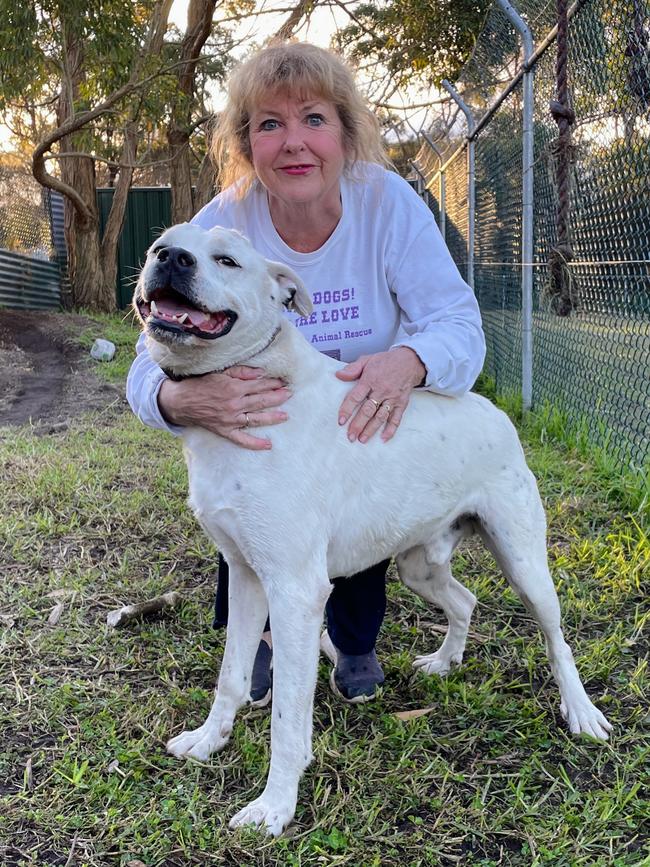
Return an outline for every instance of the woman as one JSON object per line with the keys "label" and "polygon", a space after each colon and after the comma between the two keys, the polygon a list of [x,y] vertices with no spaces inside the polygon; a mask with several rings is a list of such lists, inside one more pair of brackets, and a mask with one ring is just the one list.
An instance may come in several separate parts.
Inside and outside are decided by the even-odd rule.
{"label": "woman", "polygon": [[[334,53],[303,43],[285,43],[263,49],[235,71],[230,82],[228,103],[219,120],[215,151],[222,191],[191,221],[207,229],[217,225],[240,230],[266,258],[287,262],[313,292],[314,311],[309,318],[292,317],[296,326],[317,348],[349,364],[336,375],[353,384],[339,410],[339,422],[360,447],[377,433],[386,442],[396,433],[413,388],[420,386],[445,395],[460,395],[471,387],[482,366],[485,348],[476,298],[458,273],[427,207],[400,176],[387,170],[378,123],[357,90],[351,72]],[[283,383],[244,366],[197,378],[172,383],[150,359],[140,338],[126,393],[134,411],[146,424],[178,434],[180,425],[201,426],[248,449],[272,448],[270,438],[255,437],[254,428],[282,423],[288,417],[282,406],[290,394]],[[323,646],[335,663],[331,684],[343,700],[355,702],[371,699],[384,678],[374,648],[385,610],[385,577],[387,561],[349,580],[337,578],[327,606],[328,631]],[[253,671],[251,699],[261,705],[270,699],[271,638],[267,625]],[[226,621],[227,565],[220,560],[215,626]]]}

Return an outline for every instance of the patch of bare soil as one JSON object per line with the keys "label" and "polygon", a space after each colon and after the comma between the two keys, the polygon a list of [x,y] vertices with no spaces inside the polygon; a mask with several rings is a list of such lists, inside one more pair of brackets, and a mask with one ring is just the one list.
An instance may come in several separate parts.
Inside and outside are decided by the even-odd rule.
{"label": "patch of bare soil", "polygon": [[76,335],[94,324],[83,316],[51,312],[6,310],[0,308],[0,425],[12,426],[31,423],[44,431],[60,428],[69,419],[88,411],[100,410],[110,405],[121,406],[124,400],[123,390],[98,378],[93,369],[95,362],[91,359],[87,350],[79,346],[75,339]]}

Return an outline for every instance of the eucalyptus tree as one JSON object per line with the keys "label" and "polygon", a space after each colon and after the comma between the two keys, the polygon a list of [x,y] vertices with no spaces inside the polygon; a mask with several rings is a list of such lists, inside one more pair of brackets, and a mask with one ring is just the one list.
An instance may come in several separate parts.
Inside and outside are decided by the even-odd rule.
{"label": "eucalyptus tree", "polygon": [[[187,32],[182,34],[168,24],[172,0],[45,0],[20,5],[11,0],[0,1],[0,111],[10,112],[24,135],[32,135],[32,172],[41,184],[66,196],[65,223],[69,273],[74,305],[101,310],[114,310],[118,242],[125,215],[128,191],[139,165],[138,150],[147,141],[155,147],[154,161],[162,157],[167,165],[165,175],[176,188],[176,200],[185,201],[192,186],[189,135],[206,116],[205,89],[208,79],[222,78],[230,44],[227,32],[219,45],[213,44],[213,58],[200,55],[208,39],[218,40],[220,29],[212,20],[217,0],[190,0]],[[115,188],[112,204],[101,234],[96,194],[98,176]],[[177,210],[176,218],[188,219],[189,213]],[[237,3],[228,3],[230,13]]]}
{"label": "eucalyptus tree", "polygon": [[366,67],[372,63],[393,90],[416,83],[439,85],[444,78],[454,78],[471,52],[490,5],[490,0],[386,0],[380,3],[338,4],[347,10],[351,22],[338,32],[336,39],[340,47]]}
{"label": "eucalyptus tree", "polygon": [[[11,0],[0,0],[0,18],[3,22],[0,51],[4,57],[0,79],[1,105],[28,108],[48,104],[54,117],[51,127],[36,144],[32,156],[32,171],[38,182],[66,196],[65,224],[69,271],[74,305],[109,311],[115,308],[116,252],[136,157],[142,95],[146,87],[160,74],[163,60],[161,53],[172,0],[50,0],[42,0],[29,4],[17,4]],[[112,205],[103,234],[100,238],[96,185],[96,147],[102,121],[108,117],[120,132],[119,168]]]}

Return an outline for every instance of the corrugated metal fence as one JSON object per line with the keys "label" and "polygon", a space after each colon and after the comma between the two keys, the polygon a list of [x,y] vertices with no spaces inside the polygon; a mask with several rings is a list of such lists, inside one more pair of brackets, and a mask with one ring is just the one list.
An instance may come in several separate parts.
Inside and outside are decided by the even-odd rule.
{"label": "corrugated metal fence", "polygon": [[[41,189],[31,175],[0,169],[0,306],[28,309],[57,309],[68,291],[67,263],[64,233],[64,210],[63,197],[57,193]],[[171,200],[169,188],[134,188],[130,191],[125,220],[118,247],[118,269],[116,296],[118,307],[125,308],[131,302],[134,280],[144,260],[145,251],[160,232],[171,223]],[[97,193],[101,230],[103,234],[112,201],[114,189],[99,189]]]}
{"label": "corrugated metal fence", "polygon": [[57,309],[61,303],[61,272],[56,251],[53,245],[49,210],[40,186],[29,173],[0,168],[0,306],[28,309]]}
{"label": "corrugated metal fence", "polygon": [[[118,269],[116,295],[118,307],[125,308],[132,302],[134,282],[144,261],[146,250],[163,229],[171,225],[171,195],[169,187],[134,187],[129,192],[126,213],[118,247]],[[108,188],[97,190],[100,221],[100,232],[103,234],[115,190]]]}
{"label": "corrugated metal fence", "polygon": [[61,302],[61,273],[58,263],[31,257],[27,255],[0,249],[0,306],[27,309],[57,309]]}

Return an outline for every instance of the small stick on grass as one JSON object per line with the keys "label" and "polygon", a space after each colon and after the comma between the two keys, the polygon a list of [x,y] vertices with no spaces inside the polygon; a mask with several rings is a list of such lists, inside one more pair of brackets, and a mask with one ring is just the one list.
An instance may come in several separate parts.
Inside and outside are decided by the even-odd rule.
{"label": "small stick on grass", "polygon": [[125,606],[111,612],[107,616],[107,622],[110,627],[121,627],[137,619],[150,617],[160,612],[176,608],[182,599],[181,595],[175,591],[171,591],[153,599]]}

